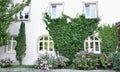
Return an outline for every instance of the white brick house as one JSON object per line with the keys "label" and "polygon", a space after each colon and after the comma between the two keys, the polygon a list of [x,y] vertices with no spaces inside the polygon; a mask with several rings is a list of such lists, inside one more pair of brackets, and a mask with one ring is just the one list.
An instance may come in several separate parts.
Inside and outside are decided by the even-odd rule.
{"label": "white brick house", "polygon": [[[25,31],[26,29],[26,55],[24,59],[23,60],[23,64],[27,64],[29,65],[33,64],[36,59],[38,58],[39,54],[42,54],[46,52],[47,51],[54,54],[54,47],[52,39],[49,35],[48,31],[46,29],[46,25],[43,20],[43,14],[44,12],[48,12],[51,16],[52,18],[56,18],[60,16],[61,16],[62,12],[63,13],[69,16],[74,17],[78,14],[85,14],[86,18],[90,18],[99,17],[101,20],[99,25],[108,24],[114,24],[120,20],[120,14],[119,6],[120,8],[119,0],[31,0],[31,1],[30,5],[24,8],[24,10],[17,14],[18,18],[18,20],[12,23],[9,28],[8,30],[9,30],[11,36],[11,40],[9,41],[9,45],[0,47],[0,58],[11,58],[12,60],[16,60],[15,55],[14,46],[15,48],[16,43],[17,42],[13,39],[18,35],[21,21],[24,21],[26,26]],[[96,34],[95,36],[87,38],[85,41],[85,49],[85,51],[87,46],[89,49],[89,51],[91,51],[90,48],[92,47],[95,53],[100,53],[100,46],[99,37],[98,39]],[[95,48],[99,48],[98,51],[95,51]],[[15,0],[15,2],[20,2],[20,0]],[[88,41],[92,41],[92,45],[91,47],[91,43]],[[86,44],[86,42],[87,42],[89,43]],[[94,44],[99,43],[96,45]]]}

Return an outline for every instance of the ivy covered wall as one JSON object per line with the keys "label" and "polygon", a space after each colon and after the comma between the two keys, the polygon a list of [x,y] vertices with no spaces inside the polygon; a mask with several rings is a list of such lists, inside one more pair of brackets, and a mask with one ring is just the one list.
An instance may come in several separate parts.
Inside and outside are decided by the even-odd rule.
{"label": "ivy covered wall", "polygon": [[84,50],[84,40],[89,36],[93,34],[97,29],[98,24],[99,22],[99,18],[87,19],[86,19],[84,15],[81,15],[75,18],[72,18],[68,16],[63,14],[60,18],[52,19],[51,18],[46,12],[44,15],[44,22],[46,23],[47,27],[46,29],[48,30],[50,35],[53,39],[54,43],[54,47],[56,51],[59,51],[59,53],[68,58],[72,60],[74,57],[74,56],[76,53],[77,52],[81,50]]}
{"label": "ivy covered wall", "polygon": [[99,36],[101,40],[101,52],[104,52],[108,54],[112,52],[115,52],[117,47],[117,27],[113,25],[112,26],[108,25],[103,26],[99,27],[98,32],[99,32]]}

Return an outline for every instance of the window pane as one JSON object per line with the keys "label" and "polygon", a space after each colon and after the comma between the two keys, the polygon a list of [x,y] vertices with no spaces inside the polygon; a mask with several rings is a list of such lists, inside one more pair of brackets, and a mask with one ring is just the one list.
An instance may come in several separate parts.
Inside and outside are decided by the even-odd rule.
{"label": "window pane", "polygon": [[44,40],[48,40],[48,36],[44,37],[46,39]]}
{"label": "window pane", "polygon": [[95,51],[99,51],[99,47],[98,42],[95,42]]}
{"label": "window pane", "polygon": [[19,15],[19,19],[28,19],[29,17],[29,6],[27,6],[21,11],[20,11]]}
{"label": "window pane", "polygon": [[14,50],[16,45],[16,42],[14,40],[12,50]]}
{"label": "window pane", "polygon": [[51,39],[53,38],[49,37],[50,40],[53,40]]}
{"label": "window pane", "polygon": [[27,19],[29,18],[29,6],[25,7],[23,12],[24,14],[24,18]]}
{"label": "window pane", "polygon": [[93,4],[91,6],[91,17],[94,18],[97,16],[95,15],[96,13],[96,6],[97,5]]}
{"label": "window pane", "polygon": [[85,14],[88,18],[90,15],[90,5],[89,4],[85,4]]}
{"label": "window pane", "polygon": [[95,36],[95,40],[98,40],[97,36],[96,38]]}
{"label": "window pane", "polygon": [[53,46],[54,48],[53,43],[53,41],[51,37],[49,36],[45,36],[41,38],[38,42],[39,42],[39,46],[37,47],[39,47],[39,51],[53,51]]}
{"label": "window pane", "polygon": [[93,51],[93,42],[91,42],[90,45],[91,51]]}
{"label": "window pane", "polygon": [[43,49],[43,42],[40,42],[40,46],[39,50],[42,51]]}
{"label": "window pane", "polygon": [[89,48],[93,48],[93,42],[91,42],[90,45],[91,47]]}
{"label": "window pane", "polygon": [[42,40],[43,40],[43,36],[42,38],[39,39]]}
{"label": "window pane", "polygon": [[53,18],[56,17],[56,5],[52,5],[52,16]]}
{"label": "window pane", "polygon": [[54,43],[50,42],[50,44],[49,48],[50,46],[49,50],[52,51],[53,51],[53,44]]}
{"label": "window pane", "polygon": [[48,42],[44,42],[46,52],[47,50],[48,52]]}
{"label": "window pane", "polygon": [[8,51],[11,51],[11,41],[9,41],[8,46]]}
{"label": "window pane", "polygon": [[56,10],[56,18],[60,17],[62,15],[63,7],[62,5],[57,5]]}

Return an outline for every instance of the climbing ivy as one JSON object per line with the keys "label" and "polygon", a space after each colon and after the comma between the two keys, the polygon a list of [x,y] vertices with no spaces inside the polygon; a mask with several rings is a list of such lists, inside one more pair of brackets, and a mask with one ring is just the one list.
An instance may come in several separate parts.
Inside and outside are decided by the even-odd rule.
{"label": "climbing ivy", "polygon": [[104,53],[108,54],[112,52],[116,51],[117,43],[117,30],[116,26],[112,25],[113,26],[107,25],[105,26],[102,27],[102,26],[98,28],[99,36],[101,39],[101,52],[106,52]]}
{"label": "climbing ivy", "polygon": [[53,39],[54,43],[54,47],[56,51],[59,51],[59,53],[66,57],[67,57],[72,60],[74,57],[74,56],[76,53],[77,52],[81,50],[84,50],[84,40],[89,36],[93,34],[97,29],[98,24],[99,20],[99,18],[90,19],[86,19],[84,15],[81,15],[75,18],[72,18],[68,16],[63,14],[61,17],[53,19],[46,13],[44,15],[44,22],[46,23],[47,27],[46,29],[48,30],[50,35]]}

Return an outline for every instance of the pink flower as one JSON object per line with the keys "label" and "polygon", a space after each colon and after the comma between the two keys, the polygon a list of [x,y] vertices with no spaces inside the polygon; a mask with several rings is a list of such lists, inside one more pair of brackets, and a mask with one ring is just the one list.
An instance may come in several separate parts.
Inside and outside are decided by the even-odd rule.
{"label": "pink flower", "polygon": [[82,55],[82,59],[86,58],[84,57],[86,56]]}
{"label": "pink flower", "polygon": [[109,66],[111,66],[111,63],[109,62],[106,64]]}

